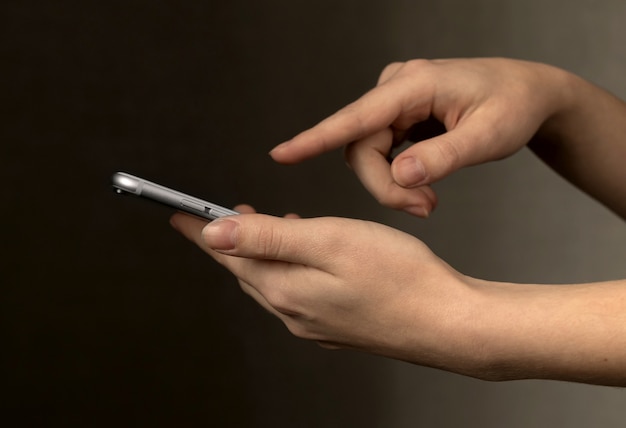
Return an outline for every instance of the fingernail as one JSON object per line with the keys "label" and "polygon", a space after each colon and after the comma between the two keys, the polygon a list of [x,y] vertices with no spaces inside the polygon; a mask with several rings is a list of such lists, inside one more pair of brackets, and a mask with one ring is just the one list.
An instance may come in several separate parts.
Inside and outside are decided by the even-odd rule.
{"label": "fingernail", "polygon": [[398,184],[404,187],[414,187],[422,184],[426,179],[426,172],[423,163],[417,159],[412,157],[408,157],[397,160],[394,170],[394,178]]}
{"label": "fingernail", "polygon": [[412,206],[404,208],[404,211],[412,215],[423,218],[428,218],[430,214],[428,210],[425,207],[421,206]]}
{"label": "fingernail", "polygon": [[275,147],[269,152],[270,154],[270,155],[281,151],[284,149],[289,145],[290,141],[288,141],[280,144]]}
{"label": "fingernail", "polygon": [[236,236],[238,225],[235,221],[224,219],[217,219],[205,226],[202,232],[203,238],[209,247],[216,250],[231,250],[235,248],[236,244]]}

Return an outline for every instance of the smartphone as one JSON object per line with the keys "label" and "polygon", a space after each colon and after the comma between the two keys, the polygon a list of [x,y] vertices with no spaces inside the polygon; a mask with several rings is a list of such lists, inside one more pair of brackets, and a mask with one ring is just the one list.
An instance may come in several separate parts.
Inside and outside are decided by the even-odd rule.
{"label": "smartphone", "polygon": [[112,177],[112,185],[116,193],[123,195],[130,194],[154,201],[187,213],[209,220],[214,220],[221,217],[239,214],[238,212],[223,207],[191,196],[132,175],[122,172],[117,172]]}

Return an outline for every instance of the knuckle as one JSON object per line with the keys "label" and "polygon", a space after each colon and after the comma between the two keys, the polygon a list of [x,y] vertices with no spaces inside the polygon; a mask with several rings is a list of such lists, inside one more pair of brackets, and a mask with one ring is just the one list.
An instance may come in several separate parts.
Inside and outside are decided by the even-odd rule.
{"label": "knuckle", "polygon": [[278,257],[284,244],[283,243],[283,239],[281,234],[273,228],[269,227],[270,228],[262,228],[259,232],[257,236],[256,248],[257,248],[263,258],[274,260]]}
{"label": "knuckle", "polygon": [[378,83],[382,84],[397,75],[406,74],[411,74],[417,72],[422,72],[431,68],[435,63],[434,61],[426,59],[412,59],[405,62],[392,62],[385,67],[379,77]]}
{"label": "knuckle", "polygon": [[407,70],[408,71],[421,71],[430,67],[434,64],[431,60],[423,59],[411,59],[404,64],[404,66]]}
{"label": "knuckle", "polygon": [[383,70],[382,73],[383,74],[387,72],[393,71],[401,67],[406,63],[404,62],[399,61],[395,61],[386,65]]}
{"label": "knuckle", "polygon": [[388,80],[400,69],[401,69],[404,64],[403,62],[393,62],[391,63],[390,63],[386,66],[384,68],[380,74],[378,81],[379,84],[381,84]]}
{"label": "knuckle", "polygon": [[442,165],[446,173],[447,172],[456,169],[461,161],[462,157],[458,144],[454,141],[448,138],[439,138],[432,141],[440,159],[439,165]]}

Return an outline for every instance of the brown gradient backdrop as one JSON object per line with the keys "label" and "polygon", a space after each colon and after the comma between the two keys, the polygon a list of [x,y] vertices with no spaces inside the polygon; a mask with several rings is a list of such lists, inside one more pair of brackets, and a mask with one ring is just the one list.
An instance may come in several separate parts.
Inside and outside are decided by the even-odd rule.
{"label": "brown gradient backdrop", "polygon": [[306,216],[339,215],[380,221],[416,234],[456,268],[475,276],[513,281],[570,282],[624,277],[624,223],[569,186],[526,152],[504,162],[464,171],[438,185],[442,205],[430,221],[415,220],[377,206],[343,164],[339,151],[297,167],[275,166],[266,154],[272,146],[309,126],[369,89],[386,63],[416,57],[499,55],[546,61],[572,70],[626,96],[625,7],[621,1],[503,1],[264,1],[5,1],[0,7],[2,124],[0,146],[3,240],[0,272],[2,421],[14,426],[64,426],[427,427],[623,426],[626,421],[623,391],[549,382],[487,383],[357,353],[327,351],[295,338],[240,291],[232,277],[168,227],[168,210],[113,195],[108,186],[111,173],[125,169],[226,205],[248,202],[269,213],[299,212]]}

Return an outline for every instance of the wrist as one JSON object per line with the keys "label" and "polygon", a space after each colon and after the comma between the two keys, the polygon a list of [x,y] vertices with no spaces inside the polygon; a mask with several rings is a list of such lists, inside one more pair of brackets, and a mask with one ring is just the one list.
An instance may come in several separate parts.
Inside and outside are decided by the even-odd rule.
{"label": "wrist", "polygon": [[626,116],[626,103],[603,89],[573,74],[564,71],[554,72],[555,101],[553,113],[548,116],[530,143],[529,148],[539,157],[567,180],[605,205],[622,217],[626,217],[626,200],[623,196],[623,184],[626,177],[623,160],[626,155],[626,147],[623,143],[626,127],[624,120]]}
{"label": "wrist", "polygon": [[446,336],[449,340],[444,341],[445,350],[442,350],[444,364],[440,368],[483,380],[492,381],[514,380],[541,377],[539,370],[553,355],[548,355],[543,340],[540,336],[545,320],[542,320],[551,305],[546,302],[541,303],[536,294],[536,286],[488,281],[464,276],[462,280],[465,291],[462,308],[457,310],[457,316],[448,318]]}
{"label": "wrist", "polygon": [[407,325],[421,325],[426,327],[411,329],[405,340],[391,346],[391,352],[387,356],[480,379],[494,381],[516,378],[515,369],[516,343],[508,339],[509,327],[502,324],[511,321],[508,315],[509,309],[505,309],[507,291],[498,283],[472,278],[458,273],[452,277],[445,278],[445,294],[437,296],[430,305],[422,299],[409,313],[418,318],[405,321]]}
{"label": "wrist", "polygon": [[624,321],[626,302],[625,281],[618,281],[584,284],[562,285],[517,284],[493,282],[471,279],[474,292],[473,324],[466,331],[468,338],[467,342],[465,374],[485,380],[496,381],[527,379],[547,379],[613,385],[624,385],[626,381],[626,325]]}
{"label": "wrist", "polygon": [[518,284],[505,284],[465,276],[460,279],[464,291],[454,317],[449,317],[446,324],[448,341],[447,357],[445,369],[461,374],[488,381],[498,381],[518,379],[527,377],[520,365],[520,358],[525,359],[521,352],[523,347],[520,336],[516,330],[518,322],[516,312],[520,307],[519,296],[513,297],[517,294],[523,294]]}
{"label": "wrist", "polygon": [[555,314],[554,308],[559,305],[558,293],[554,293],[556,286],[504,283],[465,277],[462,280],[465,291],[462,308],[457,311],[457,317],[449,317],[447,335],[451,340],[447,342],[447,357],[442,359],[446,364],[442,368],[483,380],[492,381],[500,381],[551,377],[564,362],[554,339],[555,334],[558,335],[558,325],[553,318]]}

